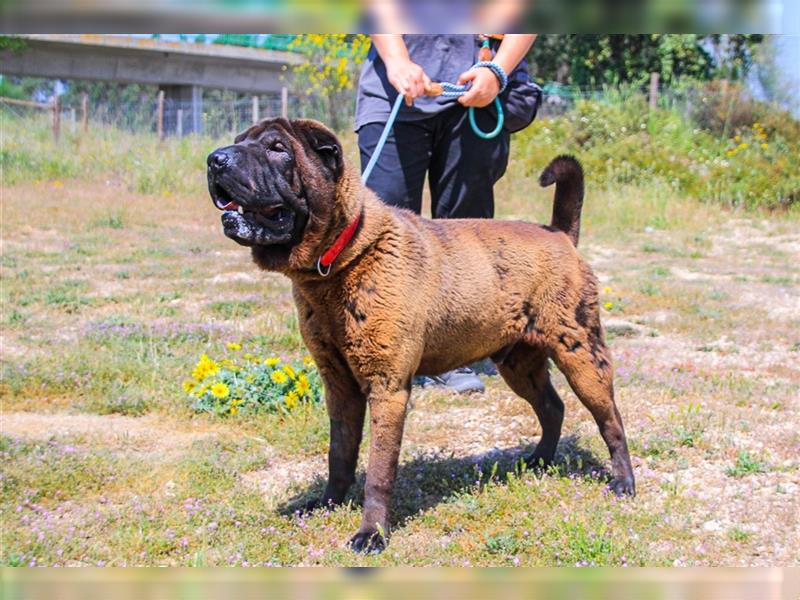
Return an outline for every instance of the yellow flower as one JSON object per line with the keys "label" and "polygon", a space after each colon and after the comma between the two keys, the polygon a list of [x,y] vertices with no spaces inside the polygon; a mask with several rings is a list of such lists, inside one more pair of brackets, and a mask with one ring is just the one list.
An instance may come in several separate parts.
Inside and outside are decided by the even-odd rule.
{"label": "yellow flower", "polygon": [[255,379],[255,376],[251,374],[246,376],[245,377],[245,381],[248,383],[253,383]]}
{"label": "yellow flower", "polygon": [[749,146],[749,144],[747,143],[741,143],[739,146],[739,148],[743,150],[748,148]]}
{"label": "yellow flower", "polygon": [[230,350],[234,350],[234,351],[242,349],[242,345],[238,343],[230,342],[226,344],[226,347]]}
{"label": "yellow flower", "polygon": [[287,375],[282,371],[274,371],[271,375],[272,381],[278,384],[284,384],[288,379]]}
{"label": "yellow flower", "polygon": [[182,387],[183,385],[183,390],[187,393],[191,393],[197,385],[195,381],[189,380],[187,380],[183,382]]}
{"label": "yellow flower", "polygon": [[761,145],[762,149],[768,149],[769,145],[768,143],[762,143]]}
{"label": "yellow flower", "polygon": [[732,157],[735,156],[736,152],[735,148],[734,150],[729,150],[725,153],[728,157]]}
{"label": "yellow flower", "polygon": [[737,142],[741,141],[741,137],[740,135],[736,135],[734,138],[735,141]]}
{"label": "yellow flower", "polygon": [[192,371],[192,375],[195,380],[201,381],[210,376],[214,375],[219,371],[219,367],[216,362],[211,359],[205,354],[203,354],[196,366]]}
{"label": "yellow flower", "polygon": [[276,366],[280,362],[278,358],[272,357],[265,359],[264,364],[267,366],[272,367]]}
{"label": "yellow flower", "polygon": [[608,286],[607,286],[602,289],[604,294],[610,294],[612,293],[612,289]]}
{"label": "yellow flower", "polygon": [[285,397],[284,401],[286,405],[290,410],[297,406],[299,399],[298,393],[294,391],[290,391]]}
{"label": "yellow flower", "polygon": [[303,358],[303,362],[304,366],[309,367],[314,365],[315,364],[313,358],[309,355],[308,355]]}
{"label": "yellow flower", "polygon": [[304,375],[302,375],[297,381],[294,388],[297,394],[301,396],[305,396],[310,389],[310,385],[307,379]]}
{"label": "yellow flower", "polygon": [[610,310],[614,307],[614,303],[609,301],[604,303],[603,306],[606,310]]}
{"label": "yellow flower", "polygon": [[296,379],[296,373],[292,367],[291,365],[287,364],[283,367],[284,372],[292,379]]}
{"label": "yellow flower", "polygon": [[222,359],[219,364],[221,367],[235,372],[239,370],[239,369],[234,362],[229,359]]}
{"label": "yellow flower", "polygon": [[210,390],[213,396],[220,399],[228,397],[229,393],[229,387],[225,383],[219,382],[211,386]]}
{"label": "yellow flower", "polygon": [[236,415],[238,412],[238,410],[235,406],[230,409],[230,414],[232,415]]}

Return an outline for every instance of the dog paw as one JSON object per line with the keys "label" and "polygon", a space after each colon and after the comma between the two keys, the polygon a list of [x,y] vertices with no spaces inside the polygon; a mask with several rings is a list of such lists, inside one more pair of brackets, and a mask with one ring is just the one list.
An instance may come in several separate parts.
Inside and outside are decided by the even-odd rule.
{"label": "dog paw", "polygon": [[365,554],[377,554],[383,551],[386,547],[386,541],[382,535],[376,530],[370,530],[366,531],[359,531],[349,540],[348,545],[354,552]]}
{"label": "dog paw", "polygon": [[543,455],[539,455],[535,452],[524,459],[525,464],[528,469],[537,472],[544,473],[553,463],[552,457],[548,457]]}
{"label": "dog paw", "polygon": [[316,498],[305,503],[298,511],[301,514],[309,514],[320,508],[329,509],[333,509],[337,504],[332,500],[328,499],[322,498]]}
{"label": "dog paw", "polygon": [[635,489],[635,485],[633,477],[623,477],[612,479],[608,486],[609,490],[619,497],[624,496],[634,497],[636,494]]}

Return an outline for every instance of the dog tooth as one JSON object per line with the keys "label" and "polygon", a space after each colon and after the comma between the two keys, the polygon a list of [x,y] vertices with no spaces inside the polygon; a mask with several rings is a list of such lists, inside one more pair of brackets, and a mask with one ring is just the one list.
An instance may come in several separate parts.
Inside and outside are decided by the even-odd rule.
{"label": "dog tooth", "polygon": [[243,214],[244,212],[243,208],[240,204],[238,207],[238,212],[239,214]]}

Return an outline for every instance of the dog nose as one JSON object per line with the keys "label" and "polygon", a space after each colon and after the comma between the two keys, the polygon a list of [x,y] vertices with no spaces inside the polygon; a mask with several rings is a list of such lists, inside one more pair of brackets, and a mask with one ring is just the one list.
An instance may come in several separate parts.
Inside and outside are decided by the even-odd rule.
{"label": "dog nose", "polygon": [[228,166],[231,161],[231,155],[227,148],[221,148],[208,155],[207,162],[208,166],[214,171],[218,171]]}

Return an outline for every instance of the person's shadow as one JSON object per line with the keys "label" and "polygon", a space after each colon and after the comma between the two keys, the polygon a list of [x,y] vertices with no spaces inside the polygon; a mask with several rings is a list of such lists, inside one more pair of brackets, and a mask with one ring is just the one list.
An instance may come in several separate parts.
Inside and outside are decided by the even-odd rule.
{"label": "person's shadow", "polygon": [[[489,482],[504,484],[512,476],[518,476],[523,472],[534,468],[524,466],[523,458],[532,452],[535,444],[494,450],[465,457],[456,457],[451,454],[429,452],[413,456],[399,465],[393,498],[391,515],[391,524],[394,529],[416,515],[443,502],[463,494],[468,495]],[[561,438],[553,465],[541,474],[545,477],[595,476],[594,480],[600,485],[610,477],[602,464],[593,453],[578,445],[575,436],[570,435]],[[321,497],[326,482],[323,476],[318,476],[303,489],[286,501],[278,505],[278,513],[288,516],[301,511],[308,502]],[[365,472],[361,469],[345,501],[351,501],[355,505],[363,504],[363,495]]]}

